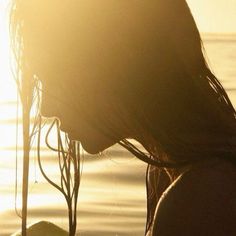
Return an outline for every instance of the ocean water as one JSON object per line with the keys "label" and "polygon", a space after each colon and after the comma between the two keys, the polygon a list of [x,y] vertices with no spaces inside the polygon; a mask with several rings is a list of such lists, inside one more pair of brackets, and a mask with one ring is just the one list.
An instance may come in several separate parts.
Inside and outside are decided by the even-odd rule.
{"label": "ocean water", "polygon": [[[80,191],[78,199],[78,217],[77,234],[87,236],[133,236],[144,235],[146,212],[145,177],[146,165],[118,146],[117,145],[105,151],[102,155],[95,155],[93,156],[85,154],[83,164],[83,169],[81,181]],[[7,236],[19,229],[21,224],[21,219],[16,215],[15,206],[20,213],[21,168],[21,154],[18,158],[18,193],[15,199],[15,178],[16,174],[15,151],[15,121],[16,107],[14,102],[0,102],[0,201],[0,236]],[[31,157],[30,172],[29,197],[28,224],[43,220],[48,220],[67,230],[68,224],[66,203],[61,194],[43,179],[37,166],[36,159],[36,154],[33,149]],[[235,107],[236,105],[236,37],[226,38],[221,36],[217,38],[211,37],[204,40],[205,47],[210,66],[225,87]],[[59,172],[57,166],[56,158],[52,155],[45,153],[44,164],[46,171],[53,180],[57,180]]]}

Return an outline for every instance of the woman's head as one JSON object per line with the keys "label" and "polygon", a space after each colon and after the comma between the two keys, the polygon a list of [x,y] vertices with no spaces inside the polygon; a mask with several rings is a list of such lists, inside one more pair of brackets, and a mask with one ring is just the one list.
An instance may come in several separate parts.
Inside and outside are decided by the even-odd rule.
{"label": "woman's head", "polygon": [[[68,0],[60,2],[53,0],[45,2],[41,0],[15,0],[12,15],[13,34],[18,41],[19,45],[18,57],[23,73],[35,75],[42,81],[43,90],[42,105],[42,114],[46,116],[58,116],[61,120],[62,128],[74,138],[80,140],[89,152],[98,152],[124,138],[135,138],[142,142],[144,133],[157,140],[165,151],[172,155],[180,156],[189,154],[194,145],[204,145],[203,137],[214,136],[214,129],[222,129],[219,134],[225,131],[227,125],[221,126],[226,117],[222,114],[224,106],[229,117],[227,121],[234,122],[232,107],[223,100],[225,95],[222,91],[216,80],[207,67],[202,53],[200,36],[187,4],[184,0],[152,0],[148,1],[136,0]],[[216,88],[211,88],[210,83]]]}

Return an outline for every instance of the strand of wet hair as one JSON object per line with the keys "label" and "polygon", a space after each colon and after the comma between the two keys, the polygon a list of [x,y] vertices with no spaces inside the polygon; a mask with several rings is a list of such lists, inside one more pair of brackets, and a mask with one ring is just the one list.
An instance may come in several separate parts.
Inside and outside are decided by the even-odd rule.
{"label": "strand of wet hair", "polygon": [[137,158],[146,163],[160,168],[175,168],[185,166],[189,164],[189,162],[185,161],[173,163],[160,161],[161,160],[153,159],[155,158],[154,156],[150,154],[146,154],[140,150],[134,145],[126,139],[122,139],[124,140],[119,141],[119,144],[130,152],[137,157]]}
{"label": "strand of wet hair", "polygon": [[234,107],[226,91],[219,80],[212,72],[208,63],[207,64],[206,53],[206,49],[205,49],[203,41],[201,39],[201,46],[204,56],[205,71],[204,73],[210,85],[213,86],[214,91],[218,94],[220,98],[224,101],[230,112],[232,112],[233,115],[236,120],[236,112]]}
{"label": "strand of wet hair", "polygon": [[20,218],[22,218],[22,216],[17,208],[17,203],[18,187],[18,144],[19,128],[19,94],[17,90],[17,99],[16,116],[16,130],[15,151],[15,194],[14,198],[15,202],[14,206],[16,215]]}

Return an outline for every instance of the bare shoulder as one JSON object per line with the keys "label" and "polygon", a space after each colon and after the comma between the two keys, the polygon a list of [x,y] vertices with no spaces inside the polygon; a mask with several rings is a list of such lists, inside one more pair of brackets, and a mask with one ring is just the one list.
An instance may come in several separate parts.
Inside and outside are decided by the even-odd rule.
{"label": "bare shoulder", "polygon": [[155,216],[153,235],[163,236],[176,235],[202,235],[200,236],[209,235],[222,236],[226,235],[230,236],[236,235],[236,166],[229,162],[220,160],[218,160],[197,166],[186,172],[178,178],[174,184],[164,193],[158,205]]}

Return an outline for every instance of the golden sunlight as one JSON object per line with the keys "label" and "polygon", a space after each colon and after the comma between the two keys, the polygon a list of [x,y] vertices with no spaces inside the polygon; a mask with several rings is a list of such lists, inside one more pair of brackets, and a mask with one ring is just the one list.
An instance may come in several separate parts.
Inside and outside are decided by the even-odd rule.
{"label": "golden sunlight", "polygon": [[[42,83],[38,94],[44,96],[49,105],[47,106],[50,114],[59,113],[58,117],[62,116],[61,121],[66,120],[65,125],[68,129],[61,129],[69,133],[71,127],[72,133],[78,134],[78,139],[82,140],[82,144],[73,141],[68,144],[70,149],[64,153],[63,144],[68,142],[64,135],[58,142],[57,130],[54,125],[48,137],[46,135],[50,122],[41,125],[41,119],[33,119],[31,115],[37,110],[34,105],[29,113],[28,119],[21,118],[22,111],[20,103],[17,97],[17,86],[14,79],[13,66],[14,61],[11,50],[11,44],[9,30],[9,4],[14,0],[0,0],[0,235],[6,236],[11,234],[20,228],[20,220],[15,211],[15,206],[20,213],[24,208],[26,196],[24,189],[28,190],[28,207],[28,223],[30,224],[40,220],[53,222],[65,228],[68,226],[67,207],[64,197],[68,200],[75,197],[76,201],[74,204],[76,207],[78,196],[78,210],[79,208],[78,220],[79,226],[76,232],[88,235],[129,235],[144,235],[145,223],[147,214],[146,209],[146,201],[151,194],[155,193],[156,199],[150,197],[150,205],[153,209],[147,209],[153,211],[152,222],[155,222],[153,207],[157,205],[157,196],[161,198],[161,192],[168,186],[165,178],[169,177],[168,182],[179,179],[175,174],[179,174],[179,169],[176,171],[165,172],[163,167],[160,172],[157,168],[146,171],[146,163],[139,160],[121,146],[117,145],[96,155],[91,155],[88,153],[99,153],[84,149],[89,152],[84,152],[80,145],[84,145],[83,138],[84,137],[85,142],[91,138],[91,145],[101,144],[101,148],[95,149],[100,151],[111,146],[110,141],[118,142],[116,141],[128,137],[138,137],[137,140],[141,140],[140,142],[146,145],[141,146],[138,142],[133,144],[142,150],[146,146],[151,160],[157,159],[159,165],[162,164],[162,156],[164,156],[163,161],[172,161],[171,156],[167,155],[159,155],[159,148],[162,152],[162,141],[167,143],[165,147],[173,147],[173,154],[180,147],[180,156],[186,153],[189,144],[195,144],[193,149],[189,146],[189,152],[194,151],[194,156],[200,153],[195,145],[200,137],[199,130],[194,126],[200,119],[202,114],[207,114],[207,104],[203,107],[204,113],[197,113],[196,117],[193,111],[200,111],[201,105],[195,97],[193,97],[193,104],[197,103],[197,109],[193,110],[190,106],[192,99],[186,102],[187,109],[191,108],[185,120],[191,124],[189,133],[181,132],[187,125],[181,119],[187,111],[184,109],[186,97],[181,98],[186,89],[180,90],[181,86],[185,86],[184,79],[191,68],[194,68],[193,73],[195,73],[195,68],[202,67],[202,52],[200,49],[199,37],[193,36],[194,41],[188,41],[188,37],[184,35],[178,36],[179,29],[173,30],[175,24],[170,27],[164,27],[170,24],[175,23],[179,24],[179,20],[184,15],[181,10],[176,21],[167,19],[162,22],[160,32],[165,32],[157,35],[155,23],[160,21],[156,20],[149,21],[150,6],[146,7],[144,17],[140,19],[140,23],[133,17],[132,27],[128,27],[119,31],[119,27],[115,27],[112,21],[108,21],[109,16],[117,16],[125,20],[125,26],[130,24],[130,16],[136,2],[131,0],[130,9],[126,5],[118,11],[114,6],[114,14],[109,11],[104,10],[106,4],[101,4],[100,0],[82,1],[86,5],[88,1],[94,9],[90,10],[91,15],[87,14],[86,8],[81,8],[81,4],[76,2],[78,0],[71,0],[65,1],[65,3],[72,2],[78,4],[77,8],[71,7],[75,14],[71,14],[71,11],[65,11],[65,17],[58,10],[62,10],[66,9],[62,3],[56,10],[55,5],[49,6],[57,1],[39,0],[38,1],[28,0],[19,1],[20,9],[22,5],[24,10],[20,16],[27,16],[26,11],[31,17],[19,21],[23,27],[22,32],[27,32],[26,34],[34,39],[27,40],[23,40],[24,43],[22,47],[30,56],[26,52],[23,63],[25,69],[29,64],[30,72],[35,73]],[[199,30],[203,37],[203,43],[215,74],[225,88],[236,108],[236,85],[235,81],[236,73],[235,59],[236,51],[236,0],[230,0],[226,1],[220,0],[186,0],[191,10]],[[38,125],[33,131],[39,136],[33,137],[29,143],[22,139],[27,136],[27,132],[22,132],[22,124],[33,122],[32,119]],[[45,13],[50,6],[54,15],[48,14],[48,19],[45,14],[38,14],[39,17],[40,27],[34,27],[27,28],[27,23],[34,25],[33,22],[37,22],[37,18],[34,13],[41,9],[34,3],[38,3],[45,7],[41,13]],[[153,24],[153,30],[147,30],[151,33],[146,34],[146,27],[144,27],[143,34],[140,34],[140,43],[138,37],[133,37],[133,30],[139,37],[140,29],[140,24],[148,17],[148,26]],[[126,100],[126,93],[132,94],[135,89],[139,89],[132,96],[127,96],[127,100],[131,97],[130,102],[132,106],[137,97],[140,97],[134,109],[128,110],[129,103]],[[53,188],[43,176],[42,171],[39,166],[44,170],[49,179],[53,181],[57,184],[63,188]],[[192,45],[196,45],[199,52],[200,64],[195,58],[195,54],[193,54]],[[173,96],[169,96],[169,91],[167,86],[171,85],[171,89],[175,89],[175,82],[177,85],[177,95]],[[200,140],[205,154],[208,147],[204,142],[212,135]],[[208,70],[206,70],[196,78],[205,79],[204,74],[210,82]],[[97,80],[99,73],[105,78],[110,78],[109,83],[104,78],[105,84],[103,89],[103,80]],[[117,75],[117,79],[114,84],[118,84],[114,90],[117,94],[113,95],[113,80],[111,78]],[[141,110],[140,116],[146,119],[137,119],[136,114],[132,114],[132,110],[136,111]],[[176,77],[181,79],[180,84],[177,80],[172,83],[172,79],[176,74],[184,77]],[[187,10],[186,22],[193,23],[191,16]],[[102,21],[95,21],[94,13],[99,12],[98,20],[101,14]],[[133,14],[142,16],[143,7],[141,7]],[[168,37],[168,43],[163,40],[170,28],[172,33]],[[174,105],[180,101],[181,106],[176,106],[176,111],[171,119]],[[48,20],[50,27],[45,27],[49,31],[44,31],[44,20]],[[110,39],[110,30],[112,27],[117,33]],[[186,28],[187,34],[198,31],[188,31],[188,27],[180,23],[180,27]],[[160,141],[153,138],[159,137],[159,129],[163,135],[163,141],[160,137]],[[160,92],[160,100],[152,102],[156,95]],[[195,80],[195,74],[193,74],[194,83],[194,89],[199,89],[200,86],[195,86],[197,80]],[[209,153],[211,153],[211,146],[219,139],[214,139],[210,143]],[[144,73],[144,77],[140,76],[143,71],[143,64],[148,71]],[[153,80],[146,81],[150,74],[151,79],[153,71],[155,72]],[[165,101],[169,102],[172,110],[168,111]],[[204,127],[203,134],[205,133],[205,128],[204,124],[206,116],[202,116],[204,121],[200,127]],[[124,59],[128,58],[132,66],[134,65],[133,70]],[[142,84],[144,80],[144,87],[133,86],[134,83]],[[113,1],[105,0],[109,6],[113,7]],[[190,159],[191,165],[187,165],[186,170],[196,163]],[[96,4],[103,9],[100,12],[94,7]],[[82,43],[78,44],[77,35],[74,37],[75,32],[79,32],[78,38]],[[185,46],[181,39],[186,40],[188,46],[185,51]],[[191,60],[187,61],[188,58],[183,56],[186,51],[187,55],[190,51],[189,57]],[[95,92],[102,96],[96,96],[102,101],[94,99]],[[31,155],[24,155],[23,150],[27,149]],[[163,55],[167,55],[166,61],[159,54],[163,51]],[[28,161],[29,163],[29,176],[25,177],[24,175],[28,170]],[[130,75],[130,70],[134,76],[138,78],[137,82]],[[119,95],[120,91],[119,88],[124,88],[124,94]],[[142,100],[146,99],[145,96],[150,94],[154,96],[149,97],[141,104]],[[176,136],[172,135],[169,143],[169,135],[177,131]],[[91,17],[91,27],[87,27],[87,19],[89,22]],[[111,58],[111,61],[100,60],[100,58]],[[173,97],[182,96],[173,103]],[[96,35],[92,30],[100,27]],[[167,9],[165,16],[172,16]],[[156,8],[152,8],[155,16],[160,16],[156,14]],[[160,64],[156,64],[156,58],[160,58]],[[96,40],[91,35],[95,35],[99,43],[95,44]],[[43,28],[42,33],[38,34],[37,30]],[[164,50],[158,47],[159,40]],[[140,74],[136,71],[140,68],[136,65],[141,65]],[[127,67],[127,77],[123,69],[123,63],[125,70]],[[200,96],[204,95],[203,91],[209,90],[200,90]],[[121,78],[127,79],[120,85]],[[120,37],[123,39],[116,43],[116,39]],[[161,125],[163,121],[164,126],[160,128],[155,125]],[[165,107],[164,115],[158,115],[164,110],[163,107]],[[123,9],[127,10],[123,17],[122,13]],[[114,22],[120,22],[118,18],[114,18]],[[175,91],[170,90],[170,95],[175,94]],[[29,185],[25,184],[25,179],[29,180]],[[90,234],[97,229],[98,234]],[[69,28],[70,35],[66,33],[67,27]],[[38,38],[41,43],[42,47],[38,46]],[[187,82],[187,88],[190,88],[191,83]],[[183,1],[184,10],[188,9]],[[175,125],[172,121],[178,121],[179,124]],[[132,52],[128,56],[124,56],[127,52]],[[164,76],[156,74],[162,71]],[[178,158],[172,162],[178,164]],[[162,122],[157,122],[153,119],[157,116],[157,120]],[[42,161],[42,166],[40,166],[40,154]],[[146,193],[145,183],[149,189]],[[151,84],[154,89],[148,90]],[[157,133],[149,133],[150,129]],[[137,136],[136,132],[144,132]],[[157,173],[161,177],[156,180]],[[127,102],[127,106],[123,105],[122,102]],[[114,3],[119,3],[119,0],[114,0]],[[132,29],[130,35],[127,29]],[[167,77],[167,83],[162,79]],[[164,134],[166,126],[168,133]],[[221,149],[217,145],[217,152],[219,148],[221,155]],[[108,48],[103,47],[107,42]],[[78,14],[78,9],[82,12],[82,14]],[[184,50],[180,47],[175,45],[182,45]],[[216,127],[209,123],[209,127]],[[193,136],[193,143],[189,141]],[[42,136],[39,135],[42,127]],[[201,84],[208,86],[207,82]],[[117,101],[121,102],[115,107]],[[86,71],[91,71],[92,76]],[[47,103],[42,99],[42,104]],[[143,120],[148,120],[142,125]],[[172,7],[176,13],[176,7]],[[108,27],[102,25],[108,23]],[[23,100],[28,96],[22,96]],[[87,98],[83,102],[83,96]],[[164,119],[166,115],[168,115],[168,119]],[[183,166],[183,160],[179,163]],[[152,186],[159,186],[155,187],[153,192]],[[191,134],[192,130],[197,133]],[[112,99],[109,101],[110,93]],[[198,44],[195,44],[196,37]],[[63,52],[69,53],[66,56]],[[140,64],[137,58],[140,57]],[[50,32],[49,37],[46,32]],[[78,66],[80,61],[82,66]],[[111,70],[106,70],[106,68],[111,68]],[[174,68],[173,73],[170,68]],[[126,86],[126,81],[130,82]],[[94,88],[90,92],[90,87]],[[162,90],[164,95],[162,100]],[[146,108],[150,102],[150,107]],[[216,110],[214,106],[212,112]],[[210,130],[210,134],[215,133]],[[164,184],[161,183],[163,177]],[[24,210],[22,216],[24,220]],[[91,222],[93,222],[93,226],[91,228]],[[31,3],[32,8],[28,7]],[[191,65],[192,60],[195,64]],[[197,90],[194,94],[198,95]],[[52,149],[48,148],[51,144]],[[195,23],[192,27],[195,29]],[[85,34],[82,33],[85,28]],[[137,46],[134,45],[137,40]],[[67,90],[67,84],[70,85]],[[101,121],[101,127],[98,126]],[[73,135],[68,137],[72,139]],[[70,24],[69,18],[72,19]],[[122,41],[125,37],[127,40]],[[59,63],[52,64],[56,61]],[[46,82],[49,77],[50,81]],[[153,83],[158,80],[157,84]],[[132,86],[131,90],[127,89]],[[144,108],[142,111],[139,107]],[[74,169],[71,168],[73,163]],[[34,7],[34,11],[30,11]],[[23,39],[28,38],[22,36]],[[81,49],[77,49],[80,45]],[[215,78],[211,80],[215,82]],[[87,85],[88,89],[84,89]],[[146,115],[150,111],[150,115]],[[128,114],[132,118],[130,120]],[[168,121],[171,125],[167,125]],[[105,141],[102,143],[103,137]],[[80,19],[73,18],[74,16]],[[82,78],[80,83],[79,78]],[[94,82],[93,78],[97,79]],[[162,86],[165,89],[161,90]],[[94,122],[95,118],[98,121]],[[124,135],[121,135],[124,130]],[[209,158],[210,162],[213,159]],[[66,179],[63,175],[66,174]],[[90,28],[92,32],[90,35]],[[71,38],[74,40],[67,40]],[[54,45],[58,47],[53,48]],[[212,101],[210,99],[205,101]],[[125,111],[123,116],[123,109]],[[233,37],[232,39],[227,36]],[[79,98],[76,97],[77,93]],[[61,194],[58,189],[63,193]],[[109,37],[107,36],[109,31]],[[70,77],[72,82],[70,83]],[[80,89],[78,93],[77,89]],[[77,123],[79,128],[77,129]],[[196,141],[194,140],[196,135]],[[80,20],[81,15],[83,16]]]}
{"label": "golden sunlight", "polygon": [[0,65],[1,63],[0,70],[0,131],[1,129],[0,138],[0,185],[1,189],[0,200],[0,212],[2,212],[9,209],[14,208],[14,194],[10,195],[5,193],[10,191],[9,186],[12,186],[14,183],[14,173],[12,170],[12,168],[6,159],[9,160],[9,150],[7,151],[10,147],[14,146],[15,127],[13,125],[15,120],[16,114],[16,88],[15,83],[12,77],[10,67],[10,43],[8,31],[8,26],[7,7],[8,1],[2,1],[0,3]]}
{"label": "golden sunlight", "polygon": [[197,24],[200,31],[206,33],[225,33],[229,34],[236,33],[236,0],[229,0],[225,1],[219,0],[207,0],[209,1],[201,0],[187,0],[188,3]]}
{"label": "golden sunlight", "polygon": [[8,103],[12,102],[16,100],[16,87],[13,79],[11,74],[10,65],[10,40],[8,26],[8,18],[7,5],[8,1],[5,0],[0,2],[0,52],[1,50],[0,57],[1,66],[0,69],[0,104],[4,103]]}

